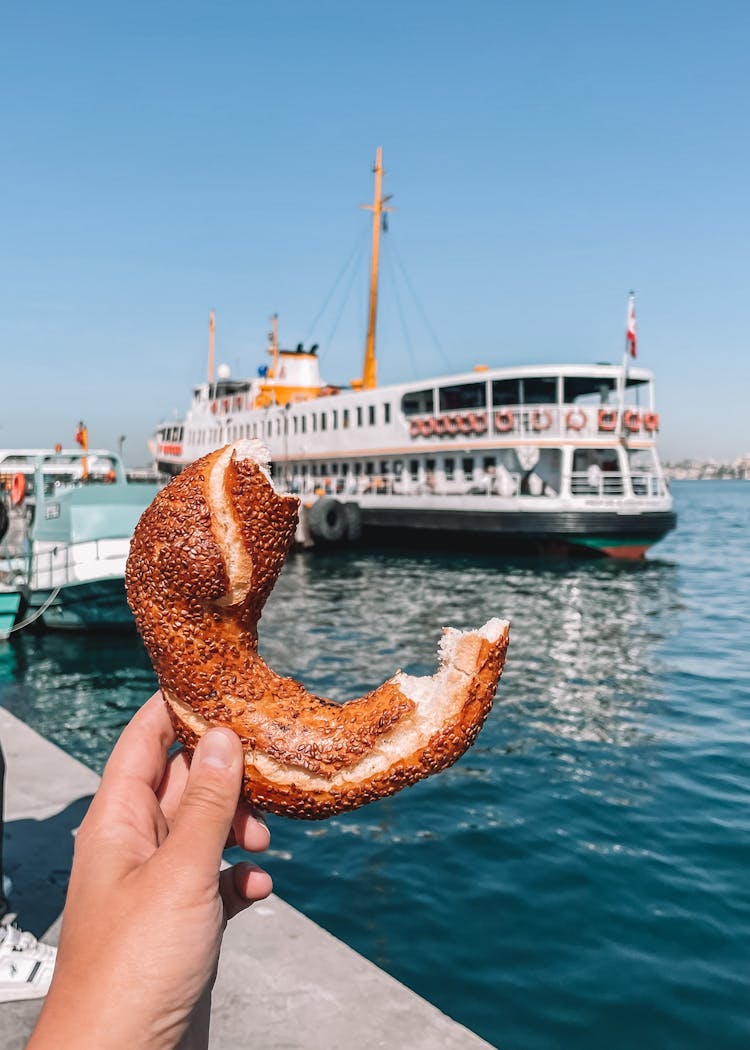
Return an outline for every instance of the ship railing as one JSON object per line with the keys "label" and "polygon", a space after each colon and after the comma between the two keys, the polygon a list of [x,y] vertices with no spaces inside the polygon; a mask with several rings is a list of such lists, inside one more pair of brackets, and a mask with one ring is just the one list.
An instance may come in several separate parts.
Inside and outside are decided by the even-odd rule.
{"label": "ship railing", "polygon": [[[534,472],[525,475],[504,470],[493,473],[484,473],[469,477],[462,475],[452,478],[439,474],[414,477],[409,474],[393,475],[375,475],[326,478],[287,479],[285,489],[304,498],[329,496],[343,500],[354,500],[363,496],[487,496],[507,498],[522,497],[555,497],[561,494],[559,481],[550,483]],[[606,500],[631,496],[638,498],[654,498],[667,496],[666,482],[654,472],[641,472],[628,476],[620,472],[589,468],[585,471],[572,472],[570,476],[570,494],[575,497],[597,498]]]}
{"label": "ship railing", "polygon": [[576,496],[597,497],[601,498],[622,497],[625,493],[625,487],[623,475],[619,472],[605,472],[598,469],[594,471],[590,470],[579,472],[572,472],[570,478],[571,495]]}
{"label": "ship railing", "polygon": [[666,483],[663,478],[652,472],[631,473],[631,486],[632,492],[635,497],[644,497],[648,498],[659,497],[666,497],[668,494]]}
{"label": "ship railing", "polygon": [[584,472],[572,472],[570,482],[572,496],[610,498],[631,495],[637,498],[652,498],[663,497],[667,495],[666,485],[662,478],[653,472],[642,472],[631,474],[628,482],[628,477],[618,472],[594,470],[589,469]]}
{"label": "ship railing", "polygon": [[35,589],[53,588],[76,582],[80,582],[123,574],[129,549],[130,537],[124,537],[58,544],[49,549],[36,550],[33,558],[30,584]]}

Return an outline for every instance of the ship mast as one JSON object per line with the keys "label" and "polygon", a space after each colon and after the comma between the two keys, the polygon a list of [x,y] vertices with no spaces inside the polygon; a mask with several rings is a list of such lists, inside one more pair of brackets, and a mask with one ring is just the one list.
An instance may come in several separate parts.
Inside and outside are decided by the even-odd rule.
{"label": "ship mast", "polygon": [[209,386],[213,384],[214,380],[214,367],[215,345],[215,312],[211,309],[209,317],[209,344],[208,367],[208,380]]}
{"label": "ship mast", "polygon": [[392,210],[384,206],[391,196],[382,197],[382,179],[383,175],[382,158],[382,147],[377,148],[374,170],[375,180],[373,205],[362,205],[367,210],[373,211],[372,250],[371,261],[368,321],[366,348],[361,385],[362,389],[374,389],[377,385],[377,366],[375,350],[379,265],[380,235],[384,213]]}
{"label": "ship mast", "polygon": [[268,378],[275,378],[278,364],[279,355],[278,332],[278,314],[273,314],[271,318],[271,323],[272,329],[268,336],[269,340],[269,344],[268,351],[272,358],[271,366],[268,374]]}

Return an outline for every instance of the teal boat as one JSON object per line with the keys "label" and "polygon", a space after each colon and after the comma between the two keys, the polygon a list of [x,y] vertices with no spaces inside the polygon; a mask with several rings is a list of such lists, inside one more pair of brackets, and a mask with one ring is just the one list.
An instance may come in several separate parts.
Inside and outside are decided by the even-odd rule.
{"label": "teal boat", "polygon": [[124,573],[132,535],[140,515],[159,489],[158,483],[129,483],[120,456],[105,450],[63,450],[56,452],[40,450],[0,450],[0,479],[12,495],[7,532],[0,546],[0,578],[7,594],[18,598],[14,619],[23,603],[23,625],[63,629],[121,628],[134,624],[125,596]]}
{"label": "teal boat", "polygon": [[5,589],[0,586],[0,641],[6,640],[10,635],[16,621],[21,604],[22,596],[20,592],[14,589]]}

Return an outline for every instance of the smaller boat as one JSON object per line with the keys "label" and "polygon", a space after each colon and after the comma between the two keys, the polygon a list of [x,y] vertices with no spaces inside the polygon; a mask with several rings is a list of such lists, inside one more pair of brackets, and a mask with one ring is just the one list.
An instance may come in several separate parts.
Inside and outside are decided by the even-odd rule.
{"label": "smaller boat", "polygon": [[[0,482],[6,494],[8,525],[0,540],[0,611],[11,624],[0,618],[0,627],[8,632],[34,624],[48,628],[81,629],[131,626],[134,622],[125,598],[124,575],[131,538],[137,521],[160,487],[157,483],[129,483],[120,456],[106,450],[0,450]],[[13,595],[18,602],[13,612]]]}

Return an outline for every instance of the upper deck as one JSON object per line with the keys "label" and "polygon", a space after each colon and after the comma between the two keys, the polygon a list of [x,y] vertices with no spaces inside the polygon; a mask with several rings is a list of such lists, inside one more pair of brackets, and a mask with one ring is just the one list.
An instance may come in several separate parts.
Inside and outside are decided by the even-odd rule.
{"label": "upper deck", "polygon": [[367,390],[339,390],[323,388],[330,393],[281,405],[270,404],[261,409],[253,407],[253,381],[235,382],[232,389],[198,386],[184,424],[164,424],[158,436],[162,456],[188,461],[225,442],[246,438],[259,438],[268,445],[276,461],[365,455],[378,451],[427,451],[452,446],[458,450],[493,445],[527,443],[535,445],[617,441],[624,437],[633,445],[653,445],[658,428],[652,374],[647,369],[601,364],[489,368]]}

